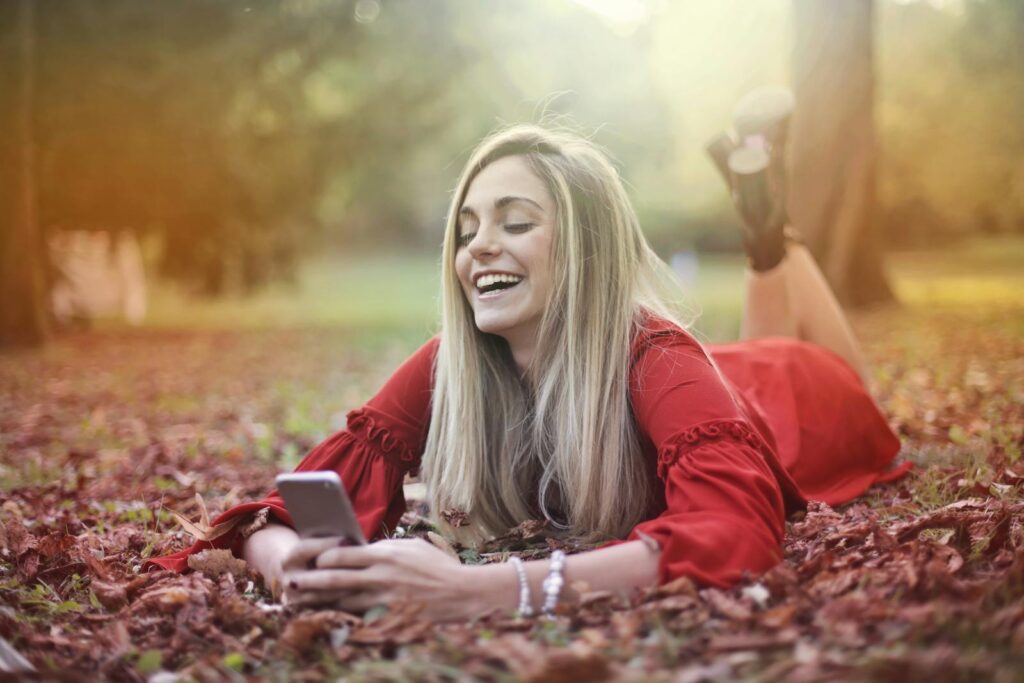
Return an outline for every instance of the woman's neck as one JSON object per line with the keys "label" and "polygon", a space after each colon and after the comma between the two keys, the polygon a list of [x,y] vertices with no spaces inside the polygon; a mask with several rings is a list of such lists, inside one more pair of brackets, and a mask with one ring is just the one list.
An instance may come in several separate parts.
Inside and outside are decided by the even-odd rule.
{"label": "woman's neck", "polygon": [[511,333],[501,335],[506,341],[514,363],[520,377],[526,380],[528,369],[533,359],[536,345],[536,325],[527,330],[518,329]]}

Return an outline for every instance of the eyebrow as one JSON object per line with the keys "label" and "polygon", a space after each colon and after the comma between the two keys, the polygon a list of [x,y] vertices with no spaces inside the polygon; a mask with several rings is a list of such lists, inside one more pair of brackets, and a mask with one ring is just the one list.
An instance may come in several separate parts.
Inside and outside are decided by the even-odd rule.
{"label": "eyebrow", "polygon": [[[494,205],[494,209],[501,209],[512,203],[519,202],[525,202],[543,211],[543,207],[533,200],[526,197],[518,196],[504,196],[495,200]],[[464,216],[477,217],[476,212],[470,207],[464,205],[459,210],[459,215]]]}

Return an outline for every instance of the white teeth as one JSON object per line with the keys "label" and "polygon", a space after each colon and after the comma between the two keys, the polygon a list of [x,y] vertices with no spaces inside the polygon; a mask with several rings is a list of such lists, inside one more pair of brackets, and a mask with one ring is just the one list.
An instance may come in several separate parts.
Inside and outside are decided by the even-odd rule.
{"label": "white teeth", "polygon": [[476,285],[478,289],[488,287],[500,282],[509,283],[519,283],[523,278],[517,275],[503,274],[488,274],[480,277],[476,280]]}

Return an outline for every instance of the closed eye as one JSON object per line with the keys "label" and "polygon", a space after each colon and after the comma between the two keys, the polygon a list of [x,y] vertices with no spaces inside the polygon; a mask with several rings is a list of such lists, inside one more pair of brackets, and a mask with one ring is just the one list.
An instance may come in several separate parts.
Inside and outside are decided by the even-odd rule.
{"label": "closed eye", "polygon": [[[519,223],[517,224],[508,224],[502,227],[507,231],[514,234],[520,234],[525,232],[534,227],[534,223]],[[476,232],[469,232],[458,235],[457,239],[457,246],[461,248],[466,246],[472,241],[476,234]]]}

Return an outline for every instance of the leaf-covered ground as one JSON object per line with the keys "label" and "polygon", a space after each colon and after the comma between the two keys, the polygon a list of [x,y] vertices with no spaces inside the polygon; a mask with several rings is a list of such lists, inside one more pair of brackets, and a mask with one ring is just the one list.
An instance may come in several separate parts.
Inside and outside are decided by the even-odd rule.
{"label": "leaf-covered ground", "polygon": [[[527,680],[535,682],[609,680],[693,682],[707,680],[1023,680],[1024,670],[1024,306],[889,309],[858,315],[854,321],[874,368],[876,390],[916,469],[910,476],[838,509],[815,505],[789,525],[782,565],[729,591],[702,589],[685,580],[628,599],[584,592],[580,605],[553,622],[521,621],[498,614],[474,624],[437,627],[417,620],[414,611],[372,612],[362,618],[339,612],[286,612],[271,605],[258,580],[215,556],[190,576],[138,572],[143,558],[176,550],[189,540],[170,518],[169,508],[197,518],[196,492],[216,510],[262,493],[277,471],[291,467],[314,442],[343,424],[343,412],[365,400],[413,346],[411,342],[363,344],[339,331],[297,331],[93,333],[66,337],[44,352],[0,355],[0,634],[30,660],[42,677],[70,680],[211,680],[488,681]],[[473,561],[504,560],[508,551],[540,556],[550,550],[542,529],[528,524]],[[427,533],[414,504],[402,527],[405,534]]]}

